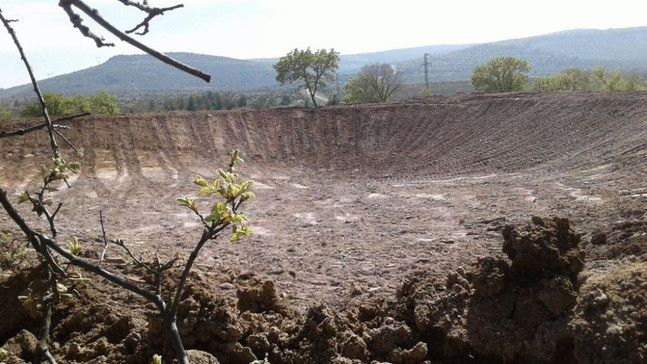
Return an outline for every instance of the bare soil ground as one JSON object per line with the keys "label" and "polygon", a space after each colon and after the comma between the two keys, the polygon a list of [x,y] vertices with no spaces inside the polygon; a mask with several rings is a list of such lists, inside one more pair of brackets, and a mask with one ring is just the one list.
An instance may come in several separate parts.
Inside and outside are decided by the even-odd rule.
{"label": "bare soil ground", "polygon": [[[211,300],[240,300],[237,308],[223,302],[219,307],[239,330],[236,334],[199,336],[197,327],[187,328],[187,347],[208,351],[224,363],[248,362],[267,353],[271,363],[335,362],[502,361],[645,362],[647,354],[645,276],[647,244],[647,93],[608,95],[589,93],[548,94],[463,95],[376,106],[344,106],[310,110],[302,109],[126,115],[88,118],[73,122],[65,134],[81,153],[66,150],[66,155],[81,162],[83,171],[69,182],[74,187],[54,193],[54,198],[65,203],[58,217],[61,242],[79,236],[89,256],[101,251],[99,211],[105,216],[108,239],[121,238],[140,252],[154,251],[165,257],[186,256],[201,234],[199,220],[176,204],[176,197],[197,192],[191,182],[196,173],[212,180],[233,147],[241,149],[245,163],[237,170],[243,179],[252,179],[257,197],[246,210],[255,234],[235,245],[224,240],[207,247],[199,259],[194,278],[195,309]],[[105,308],[101,318],[115,316],[103,327],[128,317],[119,334],[87,334],[92,324],[71,338],[63,325],[75,313],[60,308],[58,354],[66,362],[136,362],[160,347],[132,339],[145,310],[134,308],[128,313]],[[565,257],[584,255],[584,271],[565,272],[561,265],[530,280],[515,264],[515,253],[503,252],[503,232],[513,230],[524,236],[547,236],[558,242],[568,235]],[[47,161],[49,148],[44,132],[0,140],[0,185],[16,196],[36,186],[38,166]],[[105,295],[122,307],[134,299],[99,281],[87,293],[93,303],[78,309],[99,310]],[[18,336],[18,324],[0,331],[0,342]],[[0,213],[0,230],[18,232],[4,212]],[[68,346],[74,340],[94,349],[94,356]],[[23,206],[29,223],[46,227]],[[212,323],[223,319],[215,313],[200,318]],[[108,337],[102,350],[96,349],[97,337]],[[567,224],[551,219],[552,215],[569,219]],[[253,310],[240,301],[258,302]],[[113,259],[129,260],[115,250]],[[146,350],[129,349],[129,345],[146,346]],[[442,314],[430,309],[443,304]],[[482,285],[483,280],[495,282],[493,287]]]}

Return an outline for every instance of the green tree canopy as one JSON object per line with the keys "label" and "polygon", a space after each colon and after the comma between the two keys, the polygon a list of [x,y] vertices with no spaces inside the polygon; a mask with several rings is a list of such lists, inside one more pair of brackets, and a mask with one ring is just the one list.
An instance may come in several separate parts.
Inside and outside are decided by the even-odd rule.
{"label": "green tree canopy", "polygon": [[577,68],[567,69],[556,75],[552,75],[540,77],[535,80],[533,86],[533,91],[538,92],[582,91],[624,92],[645,90],[646,86],[644,81],[641,76],[635,73],[625,77],[618,71],[607,72],[603,66],[598,66],[591,71]]}
{"label": "green tree canopy", "polygon": [[474,71],[471,78],[472,85],[475,90],[491,93],[522,91],[527,81],[530,68],[527,61],[511,57],[497,57],[484,64],[477,66]]}
{"label": "green tree canopy", "polygon": [[[65,97],[59,93],[53,92],[44,92],[42,96],[47,106],[48,114],[53,116],[62,115],[64,114],[64,109]],[[36,100],[29,103],[20,111],[20,115],[24,117],[35,117],[42,116],[43,112],[40,103]]]}
{"label": "green tree canopy", "polygon": [[607,92],[624,92],[645,90],[645,82],[638,74],[634,73],[625,78],[620,71],[607,72],[603,66],[599,66],[594,68],[591,73],[596,89]]}
{"label": "green tree canopy", "polygon": [[[91,96],[78,95],[73,97],[67,97],[55,92],[46,92],[42,94],[47,106],[49,115],[54,116],[69,115],[87,112],[94,114],[118,114],[120,111],[118,106],[117,97],[104,91],[103,91]],[[21,110],[20,115],[24,117],[37,117],[42,116],[42,110],[38,101],[34,101],[29,103]]]}
{"label": "green tree canopy", "polygon": [[283,85],[287,83],[293,83],[301,81],[312,101],[315,108],[318,106],[315,97],[317,91],[321,88],[326,87],[326,82],[333,82],[335,79],[335,73],[338,67],[339,59],[339,53],[334,51],[334,49],[327,50],[323,49],[313,52],[309,48],[305,50],[295,49],[282,58],[273,66],[277,73],[276,80]]}
{"label": "green tree canopy", "polygon": [[363,67],[357,77],[350,80],[345,86],[346,92],[343,101],[347,102],[370,103],[387,102],[395,92],[402,88],[403,82],[400,73],[392,66],[383,62],[382,64],[371,64]]}
{"label": "green tree canopy", "polygon": [[533,86],[533,91],[539,92],[577,91],[592,90],[593,88],[590,72],[584,69],[572,68],[563,70],[560,74],[540,77],[535,80]]}
{"label": "green tree canopy", "polygon": [[89,112],[93,114],[118,114],[120,111],[118,105],[118,101],[116,96],[104,91],[99,92],[99,93],[92,95],[89,99],[90,108]]}

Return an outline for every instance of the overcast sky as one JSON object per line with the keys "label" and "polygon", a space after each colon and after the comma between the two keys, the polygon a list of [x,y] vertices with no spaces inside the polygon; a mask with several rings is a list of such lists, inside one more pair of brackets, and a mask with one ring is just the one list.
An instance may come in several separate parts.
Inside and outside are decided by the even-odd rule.
{"label": "overcast sky", "polygon": [[[352,54],[429,45],[479,43],[541,35],[564,30],[623,28],[647,25],[647,0],[619,0],[599,2],[588,0],[552,0],[534,1],[512,0],[460,0],[440,1],[400,0],[396,1],[354,0],[192,0],[180,1],[149,0],[149,6],[166,6],[182,3],[186,6],[154,20],[149,34],[140,38],[145,43],[163,52],[182,51],[244,59],[281,57],[294,48],[333,48],[343,54]],[[106,61],[113,55],[142,53],[120,41],[87,20],[93,30],[115,43],[116,47],[98,49],[71,26],[65,13],[57,5],[59,0],[0,0],[0,7],[5,17],[20,20],[13,25],[38,78],[44,78],[93,66]],[[14,45],[4,28],[0,28],[0,89],[26,83],[28,79]],[[88,4],[98,9],[103,16],[125,30],[138,23],[143,17],[133,8],[127,8],[116,0],[85,0]]]}

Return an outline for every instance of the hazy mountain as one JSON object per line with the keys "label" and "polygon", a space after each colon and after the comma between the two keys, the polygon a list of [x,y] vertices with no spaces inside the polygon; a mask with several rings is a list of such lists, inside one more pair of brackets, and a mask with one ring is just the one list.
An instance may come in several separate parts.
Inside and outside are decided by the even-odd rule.
{"label": "hazy mountain", "polygon": [[[439,45],[341,56],[339,74],[342,83],[357,72],[364,65],[372,63],[391,63],[400,69],[409,83],[424,83],[423,57],[426,52],[430,54],[429,80],[433,82],[440,82],[468,80],[476,66],[498,56],[511,56],[527,60],[531,67],[531,76],[557,73],[564,69],[573,67],[589,69],[601,65],[613,70],[647,72],[647,27],[601,30],[574,30],[533,37],[476,45]],[[172,57],[212,75],[214,80],[208,84],[173,68],[147,55],[117,56],[98,66],[40,81],[41,89],[70,94],[86,94],[104,90],[118,94],[138,94],[213,91],[249,91],[279,87],[272,66],[278,59],[260,59],[244,60],[188,53],[170,53]],[[31,87],[24,85],[0,91],[0,97],[31,96]]]}
{"label": "hazy mountain", "polygon": [[[165,93],[207,90],[218,91],[240,91],[279,86],[275,80],[275,72],[271,64],[262,62],[188,53],[169,53],[168,55],[186,64],[212,75],[212,82],[208,83],[165,64],[149,55],[122,55],[113,57],[101,65],[39,81],[42,90],[59,92],[65,94],[89,94],[104,90],[116,94]],[[30,86],[24,85],[0,91],[0,97],[29,95],[33,92]]]}
{"label": "hazy mountain", "polygon": [[[429,77],[431,81],[452,81],[469,79],[475,67],[497,56],[510,56],[527,60],[531,67],[530,76],[555,74],[566,68],[580,68],[589,69],[601,65],[611,69],[627,72],[647,72],[647,27],[603,30],[574,30],[533,37],[477,45],[436,57],[432,57],[430,61]],[[400,67],[409,82],[416,80],[424,80],[424,72],[421,66],[422,56],[402,63]]]}

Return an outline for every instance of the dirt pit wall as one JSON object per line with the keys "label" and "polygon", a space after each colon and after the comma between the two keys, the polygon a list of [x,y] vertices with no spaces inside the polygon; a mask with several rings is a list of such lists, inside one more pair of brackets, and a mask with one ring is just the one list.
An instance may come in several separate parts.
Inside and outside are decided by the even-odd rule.
{"label": "dirt pit wall", "polygon": [[[149,174],[157,172],[175,173],[186,168],[197,168],[214,159],[223,160],[232,148],[239,148],[246,156],[249,164],[255,168],[274,167],[301,168],[377,177],[443,176],[495,172],[512,172],[566,158],[570,168],[607,158],[621,142],[628,152],[639,143],[644,130],[645,95],[556,94],[552,95],[513,94],[504,96],[482,95],[432,98],[419,102],[369,106],[346,106],[317,109],[284,109],[241,111],[186,112],[88,117],[73,123],[65,135],[81,151],[84,173],[95,176],[116,172],[117,176]],[[41,132],[18,138],[1,140],[3,168],[16,163],[27,166],[42,153],[47,154],[49,144]]]}
{"label": "dirt pit wall", "polygon": [[[254,180],[257,198],[245,209],[255,234],[236,246],[220,240],[207,248],[196,264],[194,291],[185,303],[187,347],[209,352],[224,362],[241,363],[268,355],[275,362],[408,362],[472,360],[550,362],[569,357],[588,363],[598,358],[628,362],[640,361],[645,332],[641,310],[626,310],[645,306],[634,290],[644,286],[643,267],[647,250],[645,164],[647,153],[647,95],[562,94],[558,95],[515,94],[511,95],[467,95],[400,104],[302,109],[126,115],[88,118],[71,123],[65,134],[81,153],[75,155],[60,141],[65,154],[82,164],[82,172],[69,180],[73,189],[61,189],[52,196],[64,203],[58,216],[60,241],[67,242],[77,236],[90,256],[102,252],[98,211],[103,213],[109,238],[123,238],[136,252],[156,252],[164,258],[187,255],[201,231],[196,217],[177,207],[176,197],[197,192],[191,182],[196,173],[212,179],[232,148],[240,148],[246,161],[239,169],[242,178]],[[58,355],[70,362],[141,362],[165,346],[148,335],[145,311],[133,310],[132,317],[104,306],[103,300],[133,301],[97,280],[97,289],[88,291],[81,307],[61,308],[56,334]],[[42,131],[18,138],[0,139],[0,185],[17,199],[22,191],[36,187],[39,165],[47,161],[50,145]],[[534,216],[567,216],[569,230],[547,218],[533,221],[536,230],[517,229],[527,236],[545,236],[551,244],[577,233],[582,235],[575,253],[560,255],[531,239],[529,249],[520,248],[510,232],[506,252],[501,251],[505,226],[523,226]],[[31,337],[14,326],[3,335],[28,353]],[[537,252],[546,263],[533,267],[537,282],[520,273]],[[20,205],[29,223],[46,230],[48,226]],[[0,213],[1,230],[16,231],[6,214]],[[584,271],[573,258],[584,252]],[[88,318],[107,317],[106,326]],[[117,254],[114,261],[126,261]]]}

